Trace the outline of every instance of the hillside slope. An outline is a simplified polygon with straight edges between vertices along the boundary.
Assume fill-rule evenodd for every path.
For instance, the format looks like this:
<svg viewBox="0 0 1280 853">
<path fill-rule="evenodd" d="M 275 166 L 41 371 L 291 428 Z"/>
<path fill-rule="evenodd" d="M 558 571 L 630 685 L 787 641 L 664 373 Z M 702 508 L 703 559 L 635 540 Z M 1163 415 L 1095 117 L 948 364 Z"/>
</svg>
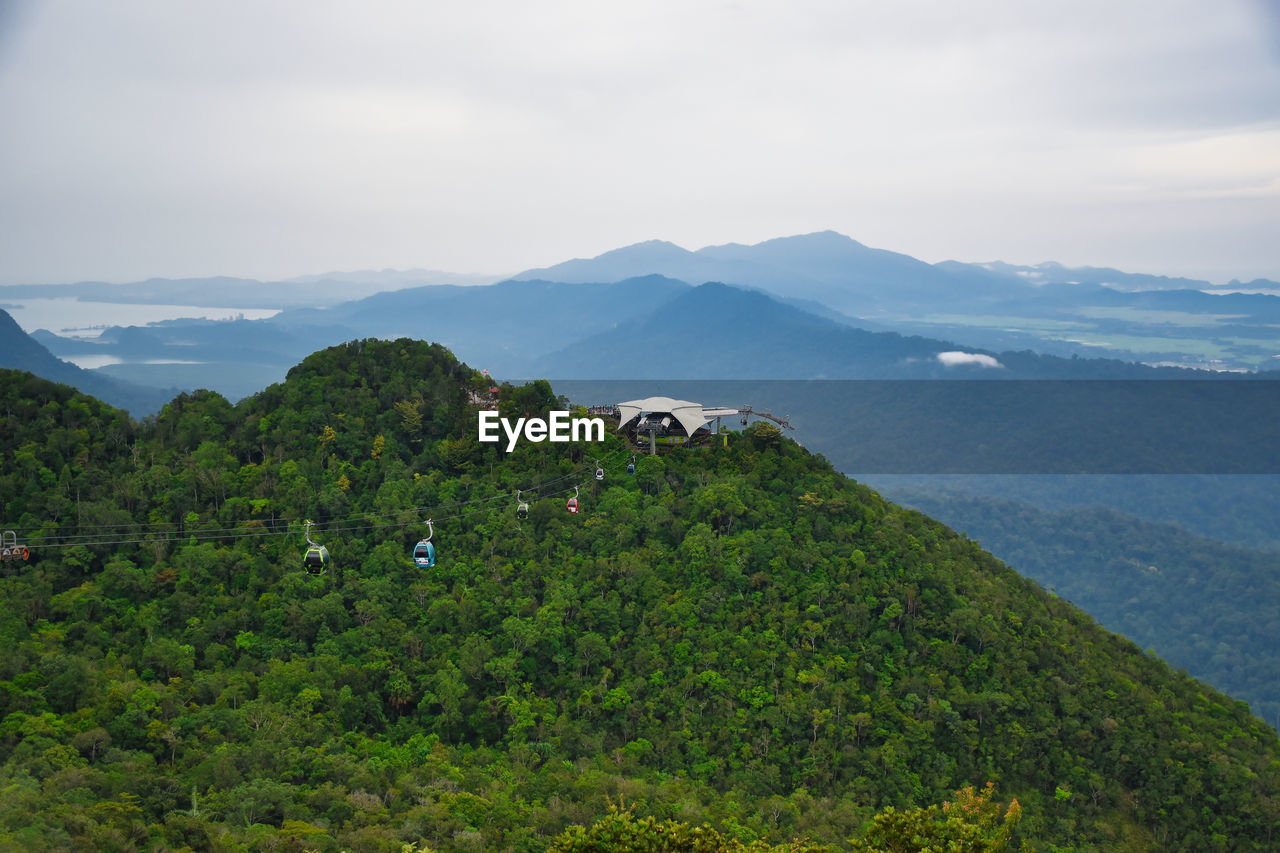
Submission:
<svg viewBox="0 0 1280 853">
<path fill-rule="evenodd" d="M 1175 524 L 1147 522 L 1113 510 L 1095 507 L 1046 512 L 1022 503 L 989 497 L 945 495 L 919 490 L 903 490 L 894 499 L 939 519 L 972 537 L 1003 560 L 1086 610 L 1103 624 L 1239 698 L 1249 701 L 1258 717 L 1274 722 L 1280 719 L 1280 661 L 1274 640 L 1280 625 L 1280 554 L 1236 547 L 1188 532 Z"/>
<path fill-rule="evenodd" d="M 16 462 L 0 475 L 4 522 L 34 548 L 33 562 L 0 569 L 0 844 L 32 850 L 159 846 L 397 850 L 400 842 L 425 841 L 439 849 L 544 849 L 558 831 L 605 815 L 611 797 L 662 819 L 709 823 L 742 838 L 809 838 L 842 846 L 881 805 L 931 804 L 988 779 L 1023 804 L 1022 849 L 1268 850 L 1278 815 L 1280 741 L 1243 706 L 1147 655 L 936 522 L 888 503 L 761 425 L 718 449 L 639 458 L 635 476 L 623 474 L 630 453 L 617 443 L 521 444 L 510 454 L 478 441 L 468 397 L 489 383 L 436 345 L 362 341 L 313 354 L 282 383 L 233 407 L 215 394 L 182 395 L 143 427 L 72 391 L 13 373 L 0 374 L 0 451 Z M 510 418 L 556 407 L 550 386 L 503 387 L 501 412 Z M 333 556 L 324 576 L 302 572 L 302 519 Z M 437 565 L 415 569 L 408 556 L 432 518 Z M 516 489 L 533 505 L 525 521 L 515 515 Z M 583 512 L 564 511 L 576 486 Z"/>
</svg>

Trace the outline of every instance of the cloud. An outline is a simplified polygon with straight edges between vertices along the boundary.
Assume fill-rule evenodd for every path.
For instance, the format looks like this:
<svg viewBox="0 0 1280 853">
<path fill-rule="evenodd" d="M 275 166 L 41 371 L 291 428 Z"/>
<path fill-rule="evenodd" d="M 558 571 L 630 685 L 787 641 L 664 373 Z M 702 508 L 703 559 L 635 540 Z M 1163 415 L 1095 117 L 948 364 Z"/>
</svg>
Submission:
<svg viewBox="0 0 1280 853">
<path fill-rule="evenodd" d="M 968 353 L 960 351 L 950 351 L 937 353 L 937 358 L 944 366 L 949 367 L 968 365 L 974 365 L 985 368 L 1000 368 L 1004 367 L 998 360 L 991 356 L 977 353 Z"/>
<path fill-rule="evenodd" d="M 402 0 L 283 2 L 246 5 L 0 0 L 0 231 L 8 239 L 2 281 L 233 274 L 270 278 L 335 269 L 415 267 L 512 272 L 656 238 L 692 248 L 831 229 L 927 260 L 996 258 L 1024 264 L 1048 260 L 1226 280 L 1278 276 L 1273 225 L 1280 207 L 1276 159 L 1280 81 L 1275 22 L 1260 0 L 1116 4 L 1110 0 L 974 0 L 970 4 L 811 0 L 799 4 L 654 2 L 626 5 L 559 0 L 548 3 L 422 4 Z"/>
</svg>

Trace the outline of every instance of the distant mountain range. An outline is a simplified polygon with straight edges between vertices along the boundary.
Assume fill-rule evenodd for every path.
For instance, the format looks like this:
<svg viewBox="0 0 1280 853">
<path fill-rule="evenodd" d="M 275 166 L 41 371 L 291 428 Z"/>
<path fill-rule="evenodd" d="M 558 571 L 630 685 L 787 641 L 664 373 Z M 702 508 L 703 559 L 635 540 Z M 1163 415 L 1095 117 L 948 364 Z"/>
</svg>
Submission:
<svg viewBox="0 0 1280 853">
<path fill-rule="evenodd" d="M 1235 281 L 1221 286 L 1200 280 L 1127 273 L 1107 268 L 1084 267 L 1072 268 L 1050 262 L 1034 266 L 946 261 L 931 265 L 908 255 L 869 247 L 833 230 L 770 240 L 755 245 L 727 244 L 690 251 L 665 241 L 653 240 L 610 251 L 590 259 L 577 259 L 522 273 L 514 278 L 576 282 L 611 281 L 655 272 L 689 282 L 719 281 L 764 289 L 782 296 L 815 299 L 839 311 L 861 316 L 880 310 L 897 310 L 903 303 L 915 307 L 957 306 L 969 312 L 975 303 L 1024 298 L 1039 286 L 1051 284 L 1096 284 L 1120 291 L 1242 289 L 1280 292 L 1280 283 L 1261 279 L 1245 284 Z"/>
<path fill-rule="evenodd" d="M 273 381 L 314 349 L 356 338 L 408 336 L 444 344 L 461 357 L 502 377 L 724 379 L 931 379 L 935 378 L 1126 379 L 1198 375 L 1111 359 L 1073 359 L 1035 353 L 968 347 L 941 338 L 859 329 L 832 312 L 824 317 L 760 292 L 713 282 L 694 287 L 680 281 L 654 275 L 611 283 L 585 284 L 527 280 L 472 287 L 430 286 L 386 292 L 330 307 L 288 309 L 267 320 L 175 322 L 144 327 L 111 328 L 94 341 L 70 340 L 39 330 L 34 336 L 58 356 L 109 355 L 124 361 L 105 370 L 138 381 L 169 385 L 198 372 L 231 397 L 253 392 L 254 366 Z M 222 385 L 216 370 L 181 364 L 192 361 L 223 367 L 228 385 Z"/>
<path fill-rule="evenodd" d="M 0 303 L 40 298 L 73 298 L 83 301 L 122 304 L 160 304 L 252 309 L 329 306 L 382 292 L 418 286 L 450 284 L 472 285 L 493 283 L 499 277 L 424 270 L 397 271 L 387 270 L 311 275 L 283 281 L 263 281 L 225 276 L 177 279 L 157 278 L 131 283 L 82 282 L 71 284 L 19 285 L 0 286 Z"/>
<path fill-rule="evenodd" d="M 1049 264 L 1027 267 L 1002 264 L 927 263 L 828 231 L 744 245 L 730 244 L 691 251 L 656 240 L 528 272 L 495 284 L 439 284 L 453 275 L 429 270 L 332 273 L 268 283 L 232 278 L 154 280 L 125 285 L 97 283 L 0 288 L 0 301 L 57 296 L 88 300 L 281 309 L 271 320 L 183 321 L 108 330 L 96 341 L 79 341 L 38 330 L 34 337 L 53 354 L 66 358 L 107 357 L 117 361 L 98 372 L 158 387 L 204 385 L 238 398 L 279 379 L 307 353 L 351 338 L 408 336 L 443 343 L 468 362 L 487 367 L 495 376 L 583 378 L 1145 378 L 1158 375 L 1142 363 L 1164 366 L 1264 371 L 1280 365 L 1280 296 L 1216 292 L 1210 283 Z M 1264 290 L 1275 283 L 1259 281 L 1244 289 Z"/>
<path fill-rule="evenodd" d="M 692 252 L 662 241 L 651 241 L 611 251 L 589 260 L 575 260 L 517 275 L 517 280 L 534 278 L 570 282 L 607 281 L 655 273 L 693 283 L 715 281 L 759 288 L 781 296 L 816 300 L 835 310 L 858 317 L 893 311 L 924 299 L 940 305 L 964 304 L 1021 296 L 1029 286 L 1011 276 L 998 274 L 977 266 L 952 269 L 939 268 L 903 254 L 868 247 L 845 236 L 830 231 L 771 240 L 751 246 L 737 244 L 709 247 Z"/>
</svg>

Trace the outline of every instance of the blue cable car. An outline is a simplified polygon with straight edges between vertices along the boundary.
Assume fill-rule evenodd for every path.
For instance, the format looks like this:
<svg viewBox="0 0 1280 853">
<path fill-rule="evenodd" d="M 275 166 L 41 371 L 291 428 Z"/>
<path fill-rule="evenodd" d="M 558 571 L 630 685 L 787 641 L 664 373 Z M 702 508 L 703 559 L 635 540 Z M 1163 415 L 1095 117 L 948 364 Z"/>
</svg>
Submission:
<svg viewBox="0 0 1280 853">
<path fill-rule="evenodd" d="M 415 546 L 413 552 L 413 560 L 416 567 L 423 568 L 429 568 L 435 565 L 435 550 L 433 544 L 426 540 L 421 540 Z"/>
<path fill-rule="evenodd" d="M 416 567 L 423 568 L 429 568 L 434 566 L 436 561 L 436 555 L 433 543 L 430 540 L 433 534 L 432 521 L 428 518 L 427 522 L 429 530 L 427 536 L 415 545 L 412 554 L 412 558 Z"/>
<path fill-rule="evenodd" d="M 634 475 L 636 468 L 634 454 L 628 463 L 626 471 L 628 475 Z"/>
</svg>

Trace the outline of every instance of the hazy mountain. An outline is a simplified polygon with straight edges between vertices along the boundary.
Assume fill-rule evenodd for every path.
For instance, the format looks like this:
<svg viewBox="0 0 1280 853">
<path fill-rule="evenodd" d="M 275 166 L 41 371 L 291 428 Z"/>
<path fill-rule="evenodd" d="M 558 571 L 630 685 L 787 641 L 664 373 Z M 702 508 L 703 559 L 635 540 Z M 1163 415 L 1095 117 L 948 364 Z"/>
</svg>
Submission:
<svg viewBox="0 0 1280 853">
<path fill-rule="evenodd" d="M 317 348 L 360 336 L 354 329 L 342 326 L 310 326 L 302 330 L 250 320 L 184 320 L 162 322 L 144 326 L 116 326 L 105 329 L 94 339 L 65 338 L 42 329 L 31 335 L 56 354 L 65 356 L 110 355 L 126 360 L 167 360 L 215 362 L 244 362 L 290 366 Z"/>
<path fill-rule="evenodd" d="M 651 241 L 608 252 L 592 259 L 569 261 L 552 267 L 525 272 L 515 278 L 537 278 L 568 281 L 608 280 L 614 277 L 655 272 L 694 283 L 715 281 L 761 288 L 780 295 L 816 300 L 838 311 L 856 316 L 901 309 L 904 305 L 918 305 L 922 299 L 936 306 L 1013 296 L 1027 287 L 1019 281 L 978 268 L 951 271 L 938 268 L 903 254 L 868 247 L 836 232 L 824 232 L 776 239 L 750 246 L 735 244 L 707 247 L 692 253 L 667 242 Z"/>
<path fill-rule="evenodd" d="M 265 282 L 252 279 L 228 277 L 178 279 L 156 278 L 140 282 L 117 284 L 101 282 L 83 282 L 71 284 L 19 285 L 0 286 L 0 300 L 20 301 L 37 298 L 73 298 L 85 301 L 124 304 L 154 304 L 253 309 L 278 309 L 294 306 L 324 306 L 359 298 L 392 288 L 391 284 L 353 280 L 320 279 L 304 281 Z"/>
<path fill-rule="evenodd" d="M 585 338 L 533 362 L 529 376 L 544 375 L 560 378 L 660 378 L 683 379 L 707 378 L 794 379 L 847 378 L 870 379 L 1013 378 L 1036 379 L 1103 379 L 1177 377 L 1190 378 L 1197 373 L 1162 370 L 1106 359 L 1065 359 L 1025 352 L 997 352 L 961 348 L 943 339 L 862 330 L 781 303 L 766 294 L 709 282 L 660 305 L 650 313 L 618 325 L 615 329 Z"/>
<path fill-rule="evenodd" d="M 774 239 L 750 246 L 731 244 L 700 249 L 698 255 L 758 269 L 756 279 L 732 283 L 753 284 L 789 295 L 791 275 L 821 283 L 806 295 L 845 312 L 866 313 L 868 308 L 892 306 L 910 300 L 917 305 L 963 303 L 1020 295 L 1025 289 L 1022 283 L 981 269 L 946 270 L 904 254 L 870 247 L 830 230 L 819 233 Z"/>
<path fill-rule="evenodd" d="M 652 240 L 609 251 L 590 259 L 573 259 L 550 267 L 528 270 L 512 277 L 513 280 L 542 280 L 575 283 L 615 281 L 658 273 L 671 278 L 697 283 L 716 278 L 717 267 L 714 262 L 669 242 L 658 240 Z"/>
<path fill-rule="evenodd" d="M 804 378 L 847 377 L 884 378 L 922 371 L 928 374 L 945 370 L 936 358 L 938 353 L 955 349 L 953 344 L 925 338 L 909 338 L 892 332 L 867 332 L 784 305 L 765 294 L 708 282 L 662 305 L 646 315 L 620 324 L 616 328 L 588 337 L 536 361 L 531 374 L 578 378 Z"/>
<path fill-rule="evenodd" d="M 1273 316 L 1280 310 L 1274 282 L 1216 286 L 1204 281 L 1127 273 L 1105 268 L 1068 268 L 1053 262 L 1030 267 L 997 262 L 977 264 L 948 261 L 931 265 L 905 254 L 871 248 L 840 234 L 828 231 L 765 241 L 754 245 L 729 244 L 690 251 L 666 242 L 651 241 L 521 274 L 517 277 L 586 282 L 656 272 L 694 283 L 713 281 L 760 289 L 778 296 L 825 306 L 817 312 L 874 320 L 878 328 L 951 340 L 969 347 L 1006 350 L 1028 349 L 1061 356 L 1105 356 L 1127 360 L 1218 369 L 1266 369 L 1280 352 Z M 1249 289 L 1265 291 L 1248 302 L 1222 294 Z"/>
<path fill-rule="evenodd" d="M 7 312 L 0 310 L 0 367 L 27 371 L 44 379 L 69 385 L 127 411 L 139 418 L 157 411 L 177 392 L 174 388 L 163 389 L 118 380 L 100 375 L 59 359 L 40 343 L 24 332 Z"/>
<path fill-rule="evenodd" d="M 686 283 L 654 275 L 607 284 L 584 284 L 541 281 L 508 281 L 484 287 L 431 286 L 388 292 L 321 310 L 294 310 L 282 312 L 269 322 L 270 326 L 299 330 L 314 324 L 339 323 L 359 337 L 411 337 L 441 343 L 462 358 L 505 376 L 525 375 L 538 357 L 644 314 L 690 289 Z"/>
<path fill-rule="evenodd" d="M 316 349 L 361 336 L 352 329 L 340 326 L 313 326 L 294 328 L 250 320 L 183 320 L 162 322 L 144 326 L 110 327 L 93 339 L 64 338 L 45 330 L 36 330 L 31 336 L 55 355 L 67 358 L 101 357 L 120 360 L 94 369 L 92 373 L 138 384 L 189 391 L 202 388 L 212 389 L 235 401 L 283 379 L 289 367 Z"/>
</svg>

